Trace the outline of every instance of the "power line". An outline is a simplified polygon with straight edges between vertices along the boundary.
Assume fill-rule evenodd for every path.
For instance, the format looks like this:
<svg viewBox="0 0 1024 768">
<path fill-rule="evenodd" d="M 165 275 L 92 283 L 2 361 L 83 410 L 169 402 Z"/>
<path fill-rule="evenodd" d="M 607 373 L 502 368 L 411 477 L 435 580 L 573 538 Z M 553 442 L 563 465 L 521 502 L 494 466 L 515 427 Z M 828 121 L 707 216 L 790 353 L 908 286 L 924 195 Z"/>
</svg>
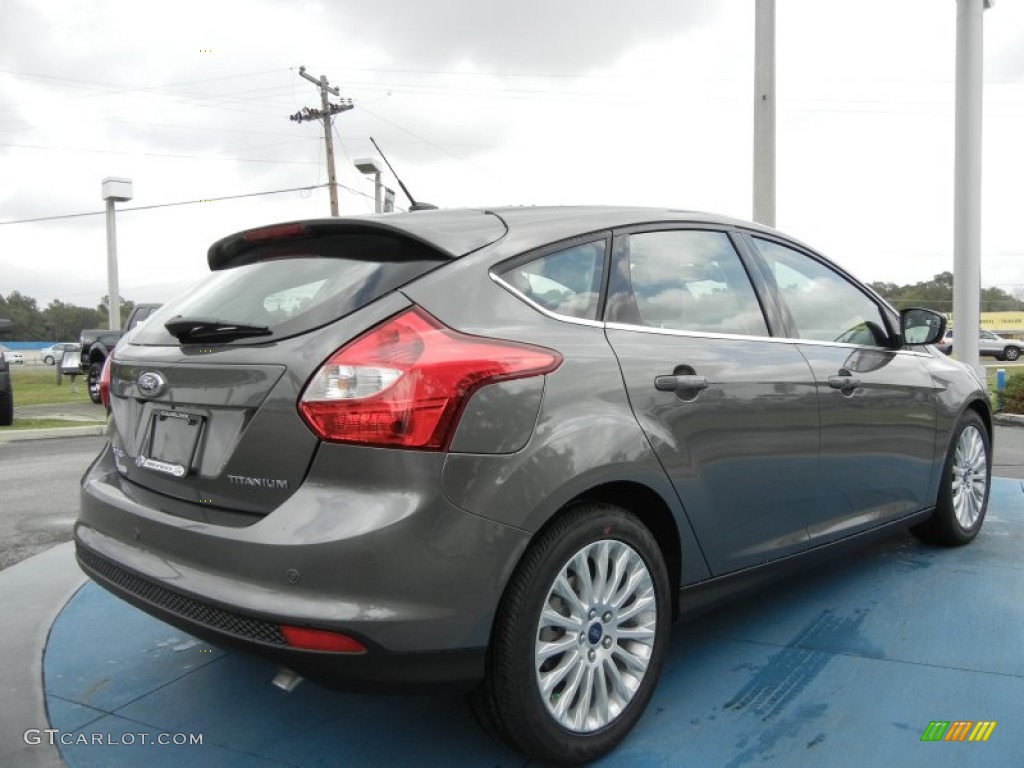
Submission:
<svg viewBox="0 0 1024 768">
<path fill-rule="evenodd" d="M 234 157 L 221 155 L 213 153 L 200 155 L 186 154 L 145 152 L 83 148 L 63 147 L 48 145 L 26 144 L 0 142 L 0 146 L 6 147 L 79 153 L 125 155 L 177 159 L 220 160 L 226 161 L 283 164 L 313 164 L 307 161 L 280 159 L 267 159 Z M 307 138 L 294 141 L 307 141 Z"/>
<path fill-rule="evenodd" d="M 117 208 L 118 215 L 128 212 L 180 206 L 263 196 L 294 192 L 310 191 L 328 186 L 325 184 L 234 195 L 149 205 Z M 96 211 L 8 221 L 0 221 L 0 225 L 18 224 L 75 218 L 105 214 L 105 210 Z M 339 185 L 351 193 L 368 196 L 358 190 L 353 189 Z"/>
</svg>

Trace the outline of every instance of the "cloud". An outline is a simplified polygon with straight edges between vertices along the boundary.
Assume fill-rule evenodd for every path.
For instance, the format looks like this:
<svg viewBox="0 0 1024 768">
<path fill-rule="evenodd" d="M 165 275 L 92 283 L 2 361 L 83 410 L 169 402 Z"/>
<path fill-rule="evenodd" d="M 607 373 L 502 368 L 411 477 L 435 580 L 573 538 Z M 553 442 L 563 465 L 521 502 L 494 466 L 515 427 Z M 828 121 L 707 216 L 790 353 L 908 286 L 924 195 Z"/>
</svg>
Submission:
<svg viewBox="0 0 1024 768">
<path fill-rule="evenodd" d="M 619 0 L 526 0 L 504 3 L 437 0 L 433 2 L 385 2 L 371 3 L 344 0 L 330 3 L 328 13 L 336 30 L 356 30 L 359 37 L 384 43 L 397 67 L 449 68 L 467 60 L 480 69 L 534 74 L 555 72 L 573 74 L 605 66 L 636 44 L 671 37 L 709 22 L 717 16 L 717 4 L 699 0 L 646 0 L 639 5 Z"/>
</svg>

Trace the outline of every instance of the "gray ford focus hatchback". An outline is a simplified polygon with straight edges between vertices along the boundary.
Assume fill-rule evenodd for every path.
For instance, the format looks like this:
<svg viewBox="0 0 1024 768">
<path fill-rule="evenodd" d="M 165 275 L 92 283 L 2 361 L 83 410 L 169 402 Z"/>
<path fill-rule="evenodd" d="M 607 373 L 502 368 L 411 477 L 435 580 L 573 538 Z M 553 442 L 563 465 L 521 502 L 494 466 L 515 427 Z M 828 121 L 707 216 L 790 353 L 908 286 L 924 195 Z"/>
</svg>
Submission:
<svg viewBox="0 0 1024 768">
<path fill-rule="evenodd" d="M 805 245 L 764 227 L 717 216 L 662 209 L 568 207 L 433 211 L 286 223 L 230 235 L 209 248 L 210 277 L 124 337 L 108 360 L 100 386 L 111 413 L 109 442 L 84 476 L 75 537 L 79 564 L 94 581 L 143 610 L 214 644 L 240 647 L 317 681 L 372 690 L 410 684 L 467 683 L 474 711 L 488 732 L 541 761 L 578 764 L 612 750 L 640 718 L 659 677 L 673 621 L 739 590 L 882 535 L 908 529 L 932 544 L 963 545 L 977 536 L 985 517 L 990 479 L 991 415 L 984 385 L 973 370 L 935 351 L 946 321 L 927 309 L 894 310 L 864 285 Z"/>
</svg>

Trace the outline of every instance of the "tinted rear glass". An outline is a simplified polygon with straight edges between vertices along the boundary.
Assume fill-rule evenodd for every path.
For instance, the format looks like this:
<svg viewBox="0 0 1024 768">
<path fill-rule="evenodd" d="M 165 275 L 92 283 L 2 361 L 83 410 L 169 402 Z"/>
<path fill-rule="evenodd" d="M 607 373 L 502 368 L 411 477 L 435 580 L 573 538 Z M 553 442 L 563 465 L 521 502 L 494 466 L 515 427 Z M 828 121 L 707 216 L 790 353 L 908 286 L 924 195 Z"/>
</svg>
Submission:
<svg viewBox="0 0 1024 768">
<path fill-rule="evenodd" d="M 343 317 L 444 263 L 447 259 L 419 243 L 388 236 L 373 238 L 340 235 L 313 240 L 260 246 L 253 255 L 255 262 L 213 273 L 201 283 L 155 312 L 131 339 L 133 343 L 147 345 L 177 345 L 178 341 L 163 325 L 174 317 L 211 319 L 231 324 L 269 326 L 272 335 L 231 342 L 235 345 L 262 343 L 303 333 Z"/>
</svg>

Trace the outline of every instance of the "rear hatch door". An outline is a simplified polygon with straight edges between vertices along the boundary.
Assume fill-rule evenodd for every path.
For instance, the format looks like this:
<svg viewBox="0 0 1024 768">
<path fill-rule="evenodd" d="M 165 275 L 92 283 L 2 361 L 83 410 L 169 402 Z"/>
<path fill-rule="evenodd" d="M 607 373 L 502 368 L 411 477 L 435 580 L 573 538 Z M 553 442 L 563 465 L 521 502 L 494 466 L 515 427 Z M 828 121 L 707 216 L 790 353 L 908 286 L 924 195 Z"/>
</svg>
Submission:
<svg viewBox="0 0 1024 768">
<path fill-rule="evenodd" d="M 397 289 L 453 259 L 451 251 L 401 231 L 336 220 L 303 229 L 296 224 L 228 237 L 211 248 L 212 275 L 189 292 L 164 306 L 124 339 L 111 359 L 110 378 L 112 447 L 118 472 L 130 482 L 181 501 L 262 515 L 274 509 L 302 483 L 319 443 L 298 415 L 297 402 L 308 379 L 331 354 L 348 341 L 411 304 Z M 473 244 L 497 240 L 505 231 L 497 218 L 467 211 L 479 221 Z"/>
</svg>

